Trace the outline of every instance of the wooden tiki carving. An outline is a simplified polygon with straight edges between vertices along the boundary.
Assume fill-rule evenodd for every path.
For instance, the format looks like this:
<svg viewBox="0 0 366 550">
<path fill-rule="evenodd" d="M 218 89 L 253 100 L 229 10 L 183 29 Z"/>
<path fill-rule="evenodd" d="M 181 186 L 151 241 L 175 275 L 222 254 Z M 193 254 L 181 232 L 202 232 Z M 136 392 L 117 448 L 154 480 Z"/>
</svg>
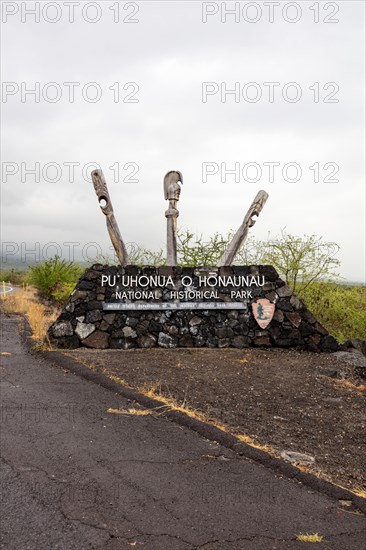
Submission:
<svg viewBox="0 0 366 550">
<path fill-rule="evenodd" d="M 101 210 L 106 217 L 106 222 L 109 235 L 119 261 L 121 265 L 126 265 L 128 262 L 128 256 L 127 251 L 120 233 L 119 228 L 114 216 L 114 213 L 105 178 L 102 170 L 94 170 L 92 173 L 92 179 Z"/>
<path fill-rule="evenodd" d="M 181 188 L 180 184 L 183 184 L 183 177 L 180 171 L 169 171 L 164 178 L 164 198 L 169 201 L 169 206 L 165 213 L 167 220 L 167 266 L 177 266 L 177 245 L 176 241 L 177 219 L 179 212 L 177 208 L 177 204 L 180 196 Z"/>
<path fill-rule="evenodd" d="M 252 216 L 259 216 L 260 213 L 269 196 L 267 192 L 261 189 L 257 194 L 248 211 L 241 225 L 235 234 L 232 240 L 218 262 L 218 267 L 231 265 L 240 249 L 246 241 L 250 227 L 254 225 L 256 221 Z"/>
</svg>

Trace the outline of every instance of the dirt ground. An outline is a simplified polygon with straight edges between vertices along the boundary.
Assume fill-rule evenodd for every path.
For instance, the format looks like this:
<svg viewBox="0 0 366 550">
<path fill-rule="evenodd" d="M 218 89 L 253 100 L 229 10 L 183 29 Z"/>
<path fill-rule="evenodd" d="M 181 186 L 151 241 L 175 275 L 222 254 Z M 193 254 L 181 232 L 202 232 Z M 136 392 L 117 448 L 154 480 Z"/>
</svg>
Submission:
<svg viewBox="0 0 366 550">
<path fill-rule="evenodd" d="M 291 350 L 275 349 L 268 350 L 249 348 L 244 350 L 224 349 L 127 350 L 91 350 L 83 349 L 64 352 L 86 365 L 110 376 L 116 376 L 135 389 L 153 389 L 155 393 L 174 399 L 177 403 L 201 411 L 209 421 L 224 424 L 226 429 L 235 434 L 245 434 L 278 457 L 283 450 L 291 450 L 315 456 L 315 465 L 305 468 L 310 472 L 330 481 L 358 492 L 366 489 L 365 457 L 366 453 L 366 432 L 365 381 L 358 377 L 355 367 L 348 365 L 331 354 L 319 354 Z"/>
</svg>

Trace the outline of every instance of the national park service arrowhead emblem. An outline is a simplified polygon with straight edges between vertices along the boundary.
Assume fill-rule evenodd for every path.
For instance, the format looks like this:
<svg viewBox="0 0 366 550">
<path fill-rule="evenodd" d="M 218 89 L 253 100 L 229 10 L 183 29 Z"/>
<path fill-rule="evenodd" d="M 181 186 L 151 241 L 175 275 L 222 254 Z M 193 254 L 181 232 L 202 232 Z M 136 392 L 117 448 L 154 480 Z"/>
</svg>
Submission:
<svg viewBox="0 0 366 550">
<path fill-rule="evenodd" d="M 275 305 L 267 299 L 263 298 L 256 301 L 252 303 L 252 308 L 254 317 L 259 326 L 264 329 L 268 326 L 272 319 L 275 311 Z"/>
</svg>

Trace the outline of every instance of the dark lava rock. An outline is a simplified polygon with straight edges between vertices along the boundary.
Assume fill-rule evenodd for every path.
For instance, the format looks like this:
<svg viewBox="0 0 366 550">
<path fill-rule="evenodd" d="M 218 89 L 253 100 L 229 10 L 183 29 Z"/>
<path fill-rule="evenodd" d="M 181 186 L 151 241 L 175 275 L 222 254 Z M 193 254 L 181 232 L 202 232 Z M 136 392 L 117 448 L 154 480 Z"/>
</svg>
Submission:
<svg viewBox="0 0 366 550">
<path fill-rule="evenodd" d="M 109 347 L 109 334 L 105 332 L 99 331 L 101 330 L 96 330 L 89 336 L 85 339 L 83 341 L 83 345 L 84 345 L 91 348 L 101 349 L 105 349 Z"/>
<path fill-rule="evenodd" d="M 158 344 L 160 347 L 167 348 L 173 348 L 177 347 L 177 339 L 174 337 L 170 335 L 160 332 L 159 335 L 158 340 Z"/>
<path fill-rule="evenodd" d="M 342 348 L 353 348 L 359 351 L 365 356 L 366 356 L 366 340 L 364 340 L 356 338 L 346 340 L 342 345 Z"/>
</svg>

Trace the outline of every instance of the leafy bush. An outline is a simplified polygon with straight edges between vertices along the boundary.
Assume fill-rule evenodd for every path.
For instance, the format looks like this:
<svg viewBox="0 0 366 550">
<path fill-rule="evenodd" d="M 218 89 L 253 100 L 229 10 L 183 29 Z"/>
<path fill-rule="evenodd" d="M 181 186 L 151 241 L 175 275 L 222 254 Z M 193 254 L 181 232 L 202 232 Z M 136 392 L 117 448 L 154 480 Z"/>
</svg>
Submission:
<svg viewBox="0 0 366 550">
<path fill-rule="evenodd" d="M 53 258 L 45 261 L 38 265 L 31 266 L 29 280 L 40 292 L 44 297 L 56 299 L 56 301 L 60 301 L 60 298 L 65 295 L 67 290 L 72 291 L 78 279 L 84 271 L 80 266 L 73 262 L 69 262 L 59 259 L 61 258 L 57 256 Z"/>
<path fill-rule="evenodd" d="M 216 233 L 207 241 L 203 241 L 202 235 L 196 235 L 188 230 L 183 231 L 178 231 L 177 236 L 177 242 L 178 264 L 184 267 L 193 266 L 215 266 L 224 252 L 229 242 L 229 236 L 227 237 L 222 236 L 218 233 Z"/>
<path fill-rule="evenodd" d="M 333 283 L 316 282 L 304 289 L 301 296 L 307 306 L 319 321 L 338 341 L 343 341 L 350 338 L 357 338 L 366 339 L 366 286 L 349 286 Z"/>
<path fill-rule="evenodd" d="M 51 297 L 53 298 L 56 303 L 61 305 L 65 304 L 73 291 L 75 287 L 76 283 L 76 280 L 75 282 L 69 283 L 57 283 L 51 293 Z"/>
<path fill-rule="evenodd" d="M 157 267 L 166 265 L 166 258 L 162 249 L 156 252 L 145 248 L 141 246 L 136 243 L 128 243 L 127 247 L 129 259 L 129 263 L 132 264 L 141 266 L 146 265 L 153 266 Z"/>
<path fill-rule="evenodd" d="M 286 281 L 296 294 L 300 296 L 305 292 L 308 287 L 312 285 L 317 281 L 331 280 L 338 277 L 337 269 L 341 262 L 335 257 L 339 250 L 339 246 L 333 242 L 323 241 L 323 238 L 315 235 L 308 235 L 298 236 L 290 234 L 283 230 L 280 235 L 270 239 L 269 237 L 266 243 L 261 243 L 263 248 L 263 253 L 262 262 L 273 265 L 278 272 Z"/>
</svg>

